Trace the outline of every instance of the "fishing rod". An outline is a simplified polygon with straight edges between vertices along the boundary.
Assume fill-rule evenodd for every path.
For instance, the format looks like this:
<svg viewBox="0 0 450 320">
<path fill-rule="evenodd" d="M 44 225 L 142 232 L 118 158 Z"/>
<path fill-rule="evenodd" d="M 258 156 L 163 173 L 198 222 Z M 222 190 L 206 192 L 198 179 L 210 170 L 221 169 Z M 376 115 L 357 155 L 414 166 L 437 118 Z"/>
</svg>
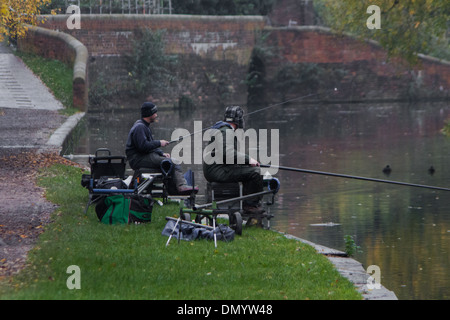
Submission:
<svg viewBox="0 0 450 320">
<path fill-rule="evenodd" d="M 244 114 L 244 117 L 248 116 L 255 113 L 260 112 L 267 109 L 285 104 L 291 102 L 303 99 L 309 97 L 317 95 L 319 95 L 319 93 L 314 93 L 316 94 L 310 94 L 303 96 L 295 98 L 288 100 L 275 104 L 270 105 L 267 107 L 262 108 L 246 114 Z"/>
<path fill-rule="evenodd" d="M 319 95 L 319 93 L 313 93 L 315 94 L 310 94 L 295 98 L 284 101 L 279 103 L 273 104 L 268 106 L 251 112 L 243 115 L 245 117 L 267 109 L 279 106 L 295 101 L 301 100 L 312 96 Z M 169 141 L 169 145 L 170 144 L 182 141 L 183 139 L 212 128 L 214 126 L 210 126 L 210 127 L 205 128 L 194 132 L 188 135 L 177 138 L 179 139 Z"/>
<path fill-rule="evenodd" d="M 296 172 L 306 173 L 337 177 L 344 178 L 361 180 L 365 181 L 369 181 L 383 183 L 399 185 L 406 186 L 423 188 L 430 189 L 445 191 L 450 191 L 450 188 L 439 187 L 426 185 L 417 184 L 388 180 L 372 178 L 342 174 L 327 172 L 311 170 L 296 168 L 291 167 L 279 166 L 265 165 L 261 164 L 260 167 L 271 168 L 277 168 L 281 170 Z"/>
</svg>

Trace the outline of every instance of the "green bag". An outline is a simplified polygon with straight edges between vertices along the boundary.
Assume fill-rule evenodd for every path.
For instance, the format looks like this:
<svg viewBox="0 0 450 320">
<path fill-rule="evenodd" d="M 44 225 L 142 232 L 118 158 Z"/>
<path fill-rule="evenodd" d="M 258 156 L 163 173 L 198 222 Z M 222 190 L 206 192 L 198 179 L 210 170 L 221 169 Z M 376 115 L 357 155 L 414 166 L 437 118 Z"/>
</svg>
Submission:
<svg viewBox="0 0 450 320">
<path fill-rule="evenodd" d="M 153 201 L 151 199 L 145 198 L 135 195 L 113 195 L 105 198 L 97 204 L 95 210 L 98 218 L 102 223 L 111 225 L 116 224 L 145 223 L 151 222 L 151 217 L 153 205 Z"/>
</svg>

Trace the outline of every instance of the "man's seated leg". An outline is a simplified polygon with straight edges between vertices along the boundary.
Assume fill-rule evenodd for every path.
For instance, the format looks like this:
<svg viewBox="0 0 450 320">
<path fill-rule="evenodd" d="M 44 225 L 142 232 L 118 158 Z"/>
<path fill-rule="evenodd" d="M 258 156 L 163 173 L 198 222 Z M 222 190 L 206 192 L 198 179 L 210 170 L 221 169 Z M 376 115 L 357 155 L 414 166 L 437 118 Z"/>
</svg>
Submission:
<svg viewBox="0 0 450 320">
<path fill-rule="evenodd" d="M 181 170 L 180 166 L 173 164 L 172 159 L 162 156 L 156 153 L 150 153 L 138 159 L 133 159 L 133 167 L 138 168 L 149 168 L 164 171 L 163 174 L 169 174 L 168 189 L 168 193 L 172 195 L 178 195 L 191 194 L 193 186 L 188 186 L 186 181 Z M 171 171 L 165 166 L 164 170 L 162 170 L 161 165 L 164 161 L 164 163 L 170 162 L 172 165 Z M 194 192 L 198 193 L 198 188 L 194 188 Z"/>
<path fill-rule="evenodd" d="M 193 190 L 195 194 L 196 193 L 198 192 L 198 187 L 188 185 L 188 184 L 181 169 L 179 165 L 174 164 L 172 170 L 172 179 L 171 183 L 174 188 L 173 193 L 179 195 L 189 195 Z"/>
<path fill-rule="evenodd" d="M 263 176 L 261 176 L 259 167 L 240 166 L 236 166 L 231 170 L 229 170 L 229 181 L 238 182 L 243 182 L 243 194 L 246 195 L 262 192 L 263 190 Z M 243 204 L 244 211 L 256 214 L 260 214 L 265 213 L 261 205 L 262 196 L 256 196 L 256 197 L 245 200 Z"/>
</svg>

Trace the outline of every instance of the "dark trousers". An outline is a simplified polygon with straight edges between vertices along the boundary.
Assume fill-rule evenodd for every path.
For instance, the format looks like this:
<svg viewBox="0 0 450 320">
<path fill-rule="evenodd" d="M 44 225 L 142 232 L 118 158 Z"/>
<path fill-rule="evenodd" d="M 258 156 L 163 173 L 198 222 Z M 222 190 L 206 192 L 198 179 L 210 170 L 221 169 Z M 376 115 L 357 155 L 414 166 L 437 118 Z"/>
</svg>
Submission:
<svg viewBox="0 0 450 320">
<path fill-rule="evenodd" d="M 170 182 L 171 186 L 177 189 L 179 187 L 187 184 L 186 180 L 179 165 L 175 165 L 170 158 L 167 158 L 156 153 L 154 152 L 141 156 L 135 156 L 128 159 L 131 168 L 134 170 L 141 168 L 148 168 L 161 169 L 161 164 L 163 160 L 168 160 L 172 162 L 172 172 L 170 172 L 171 178 Z"/>
<path fill-rule="evenodd" d="M 260 173 L 260 168 L 256 167 L 236 165 L 216 165 L 218 164 L 208 165 L 204 164 L 203 169 L 204 175 L 207 181 L 212 182 L 243 182 L 243 193 L 246 195 L 263 191 L 263 177 Z M 262 198 L 262 196 L 256 196 L 258 197 L 251 198 L 244 201 L 244 205 L 249 206 L 254 206 L 258 205 Z"/>
</svg>

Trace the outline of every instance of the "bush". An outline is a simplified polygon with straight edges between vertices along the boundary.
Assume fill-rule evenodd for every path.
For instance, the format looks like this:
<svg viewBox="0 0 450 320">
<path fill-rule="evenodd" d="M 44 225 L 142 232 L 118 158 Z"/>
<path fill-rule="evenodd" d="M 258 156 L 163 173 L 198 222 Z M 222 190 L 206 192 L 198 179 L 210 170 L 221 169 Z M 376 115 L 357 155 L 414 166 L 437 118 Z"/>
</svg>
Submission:
<svg viewBox="0 0 450 320">
<path fill-rule="evenodd" d="M 172 0 L 172 4 L 174 11 L 178 14 L 189 14 L 212 15 L 267 15 L 271 10 L 276 0 L 193 0 L 189 1 L 183 0 Z"/>
<path fill-rule="evenodd" d="M 146 94 L 149 92 L 158 92 L 163 93 L 167 92 L 169 87 L 175 80 L 175 72 L 172 71 L 177 63 L 177 57 L 173 55 L 167 55 L 165 52 L 165 45 L 164 36 L 167 30 L 159 30 L 153 31 L 149 29 L 144 29 L 141 35 L 136 35 L 136 40 L 133 41 L 133 51 L 131 55 L 127 56 L 127 61 L 128 75 L 132 78 L 130 91 L 139 95 Z"/>
</svg>

